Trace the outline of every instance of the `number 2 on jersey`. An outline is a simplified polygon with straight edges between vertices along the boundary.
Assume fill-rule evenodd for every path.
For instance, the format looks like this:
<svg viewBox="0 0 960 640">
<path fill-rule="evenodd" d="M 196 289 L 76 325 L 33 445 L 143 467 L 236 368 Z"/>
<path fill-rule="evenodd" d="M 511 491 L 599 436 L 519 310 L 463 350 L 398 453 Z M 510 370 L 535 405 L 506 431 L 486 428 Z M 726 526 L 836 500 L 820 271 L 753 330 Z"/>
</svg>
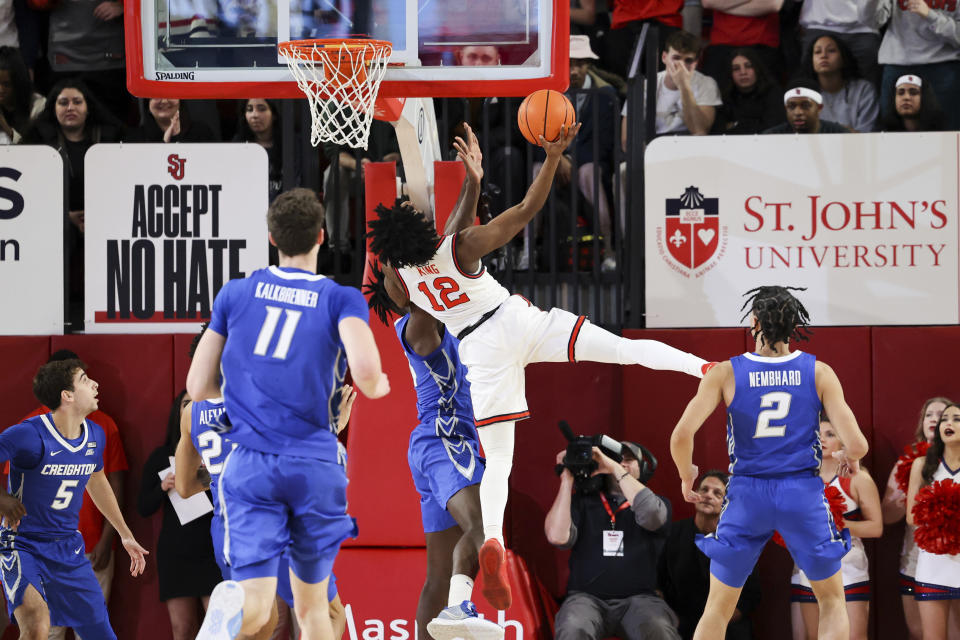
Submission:
<svg viewBox="0 0 960 640">
<path fill-rule="evenodd" d="M 773 437 L 784 437 L 786 425 L 771 425 L 770 422 L 774 420 L 781 420 L 788 415 L 792 398 L 790 393 L 779 391 L 765 394 L 760 399 L 760 406 L 765 409 L 759 413 L 754 438 Z"/>
<path fill-rule="evenodd" d="M 207 471 L 212 475 L 219 474 L 222 470 L 222 463 L 212 463 L 211 460 L 220 456 L 222 452 L 222 440 L 218 433 L 211 431 L 205 431 L 198 436 L 198 443 L 202 450 L 200 453 Z"/>
<path fill-rule="evenodd" d="M 266 316 L 259 332 L 254 349 L 254 355 L 266 356 L 268 348 L 272 341 L 282 312 L 286 314 L 279 338 L 271 357 L 282 360 L 286 358 L 298 323 L 302 315 L 302 311 L 281 308 L 272 306 L 266 306 Z"/>
<path fill-rule="evenodd" d="M 455 280 L 449 277 L 438 277 L 433 280 L 432 285 L 443 303 L 443 306 L 438 302 L 425 281 L 421 282 L 418 286 L 418 290 L 426 296 L 430 302 L 433 309 L 439 312 L 442 312 L 469 301 L 469 298 L 466 293 L 461 292 L 458 284 Z M 456 297 L 452 295 L 458 293 Z"/>
</svg>

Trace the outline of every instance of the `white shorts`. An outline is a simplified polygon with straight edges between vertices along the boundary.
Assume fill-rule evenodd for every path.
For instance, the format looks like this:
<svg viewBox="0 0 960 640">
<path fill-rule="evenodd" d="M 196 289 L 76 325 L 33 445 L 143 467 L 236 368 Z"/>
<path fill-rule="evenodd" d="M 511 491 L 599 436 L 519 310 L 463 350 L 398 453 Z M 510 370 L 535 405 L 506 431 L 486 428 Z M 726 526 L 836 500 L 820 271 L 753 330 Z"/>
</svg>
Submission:
<svg viewBox="0 0 960 640">
<path fill-rule="evenodd" d="M 960 599 L 960 554 L 950 555 L 933 554 L 920 548 L 916 568 L 915 599 L 922 600 Z"/>
<path fill-rule="evenodd" d="M 841 574 L 844 586 L 846 601 L 852 601 L 870 600 L 869 568 L 869 564 L 862 541 L 858 538 L 852 536 L 850 549 L 841 561 Z M 809 580 L 803 572 L 795 565 L 791 580 L 791 600 L 795 602 L 816 602 Z"/>
<path fill-rule="evenodd" d="M 501 422 L 521 420 L 530 417 L 525 394 L 525 365 L 535 362 L 574 362 L 576 341 L 587 318 L 556 308 L 547 312 L 540 310 L 520 295 L 513 295 L 504 302 L 492 317 L 463 339 L 459 348 L 461 362 L 467 367 L 467 378 L 471 385 L 471 394 L 476 426 L 480 427 Z"/>
</svg>

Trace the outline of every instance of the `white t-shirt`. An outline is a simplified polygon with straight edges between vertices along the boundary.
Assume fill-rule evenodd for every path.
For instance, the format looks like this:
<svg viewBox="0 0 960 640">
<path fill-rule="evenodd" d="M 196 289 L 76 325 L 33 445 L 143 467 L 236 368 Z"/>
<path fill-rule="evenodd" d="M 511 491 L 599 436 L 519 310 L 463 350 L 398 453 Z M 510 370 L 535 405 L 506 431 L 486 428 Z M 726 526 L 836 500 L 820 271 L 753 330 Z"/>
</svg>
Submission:
<svg viewBox="0 0 960 640">
<path fill-rule="evenodd" d="M 681 93 L 679 89 L 673 90 L 667 88 L 665 81 L 667 73 L 665 70 L 658 73 L 657 80 L 656 131 L 657 135 L 672 133 L 688 133 L 689 131 L 683 120 L 682 113 Z M 722 102 L 718 86 L 715 80 L 695 70 L 691 77 L 691 86 L 697 106 L 721 106 Z"/>
</svg>

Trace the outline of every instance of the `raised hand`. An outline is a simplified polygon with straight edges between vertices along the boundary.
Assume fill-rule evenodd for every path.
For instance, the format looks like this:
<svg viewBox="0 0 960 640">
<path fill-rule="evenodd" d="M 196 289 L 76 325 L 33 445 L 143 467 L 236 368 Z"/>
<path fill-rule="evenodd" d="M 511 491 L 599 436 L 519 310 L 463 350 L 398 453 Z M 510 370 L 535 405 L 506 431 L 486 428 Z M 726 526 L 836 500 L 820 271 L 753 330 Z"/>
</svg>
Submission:
<svg viewBox="0 0 960 640">
<path fill-rule="evenodd" d="M 562 155 L 565 150 L 572 142 L 581 128 L 581 124 L 577 123 L 568 127 L 564 125 L 561 129 L 561 134 L 558 140 L 554 142 L 547 141 L 543 136 L 539 137 L 540 144 L 544 149 L 548 157 L 552 157 L 556 158 Z"/>
<path fill-rule="evenodd" d="M 470 126 L 464 122 L 465 133 L 467 141 L 459 136 L 455 137 L 454 146 L 457 151 L 458 158 L 463 162 L 467 172 L 467 176 L 473 184 L 480 184 L 484 174 L 482 166 L 482 155 L 477 138 Z"/>
</svg>

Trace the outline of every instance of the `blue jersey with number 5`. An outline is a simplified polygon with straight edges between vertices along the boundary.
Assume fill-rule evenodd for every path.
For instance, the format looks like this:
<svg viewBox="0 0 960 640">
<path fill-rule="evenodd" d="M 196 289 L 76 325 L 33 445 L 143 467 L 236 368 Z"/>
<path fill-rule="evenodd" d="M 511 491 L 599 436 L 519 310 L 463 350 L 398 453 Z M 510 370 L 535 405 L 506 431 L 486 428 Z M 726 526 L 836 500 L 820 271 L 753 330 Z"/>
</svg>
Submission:
<svg viewBox="0 0 960 640">
<path fill-rule="evenodd" d="M 254 272 L 249 277 L 228 282 L 216 296 L 209 329 L 226 338 L 221 363 L 223 399 L 233 427 L 229 434 L 231 440 L 245 447 L 263 452 L 313 458 L 331 462 L 337 462 L 336 430 L 341 392 L 347 370 L 346 356 L 337 326 L 344 318 L 355 317 L 367 322 L 369 314 L 365 299 L 357 289 L 340 285 L 323 276 L 292 268 L 271 266 Z"/>
<path fill-rule="evenodd" d="M 17 529 L 17 534 L 44 538 L 69 536 L 76 532 L 83 494 L 91 473 L 102 470 L 105 435 L 100 425 L 88 420 L 83 421 L 80 437 L 68 440 L 57 430 L 51 412 L 27 420 L 4 431 L 0 436 L 0 460 L 7 459 L 11 462 L 8 480 L 8 492 L 23 503 L 26 513 Z"/>
<path fill-rule="evenodd" d="M 729 470 L 731 474 L 765 477 L 790 475 L 800 472 L 818 472 L 821 460 L 821 449 L 819 437 L 819 417 L 822 407 L 815 381 L 815 356 L 798 350 L 782 357 L 764 357 L 749 352 L 731 359 L 735 377 L 735 395 L 727 410 L 727 440 L 730 463 Z"/>
</svg>

